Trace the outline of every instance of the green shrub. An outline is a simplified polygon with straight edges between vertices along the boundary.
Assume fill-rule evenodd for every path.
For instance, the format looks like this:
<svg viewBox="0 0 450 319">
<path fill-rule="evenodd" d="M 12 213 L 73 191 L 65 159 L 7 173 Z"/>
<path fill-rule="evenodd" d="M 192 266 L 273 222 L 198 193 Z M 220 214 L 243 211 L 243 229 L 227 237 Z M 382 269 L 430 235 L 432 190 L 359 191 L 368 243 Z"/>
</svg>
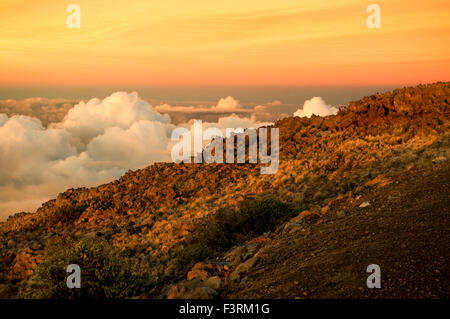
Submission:
<svg viewBox="0 0 450 319">
<path fill-rule="evenodd" d="M 204 260 L 211 256 L 215 252 L 205 244 L 200 243 L 189 240 L 186 247 L 179 248 L 176 252 L 173 260 L 173 264 L 176 270 L 183 271 L 192 265 L 193 262 Z"/>
<path fill-rule="evenodd" d="M 186 238 L 184 248 L 177 252 L 177 259 L 176 263 L 179 269 L 186 268 L 194 262 L 202 260 L 213 255 L 224 251 L 235 245 L 240 244 L 265 232 L 274 230 L 279 224 L 300 212 L 300 210 L 294 208 L 293 205 L 287 204 L 271 196 L 258 199 L 242 202 L 238 209 L 228 207 L 220 210 L 216 214 L 211 215 L 204 219 L 193 233 Z"/>
<path fill-rule="evenodd" d="M 20 291 L 20 296 L 26 298 L 126 298 L 140 295 L 154 283 L 148 271 L 139 268 L 132 260 L 123 256 L 121 252 L 109 245 L 105 240 L 94 239 L 78 241 L 66 240 L 58 242 L 47 249 L 45 257 L 34 274 Z M 76 264 L 80 266 L 81 272 L 81 288 L 68 289 L 66 282 L 67 278 L 70 274 L 66 272 L 67 266 L 71 264 Z"/>
</svg>

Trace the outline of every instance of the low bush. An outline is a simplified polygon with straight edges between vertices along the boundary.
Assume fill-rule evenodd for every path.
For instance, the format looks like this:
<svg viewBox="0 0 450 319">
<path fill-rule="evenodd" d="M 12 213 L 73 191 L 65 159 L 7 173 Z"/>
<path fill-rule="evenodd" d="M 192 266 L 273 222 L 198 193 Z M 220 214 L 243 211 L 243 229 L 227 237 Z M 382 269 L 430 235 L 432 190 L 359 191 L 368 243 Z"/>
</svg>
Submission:
<svg viewBox="0 0 450 319">
<path fill-rule="evenodd" d="M 139 266 L 130 259 L 123 256 L 121 252 L 111 246 L 105 240 L 97 239 L 87 239 L 79 241 L 67 240 L 57 242 L 47 249 L 44 260 L 39 265 L 35 273 L 26 283 L 20 292 L 20 296 L 26 298 L 97 298 L 126 298 L 140 295 L 152 285 L 153 281 L 148 271 Z M 67 266 L 71 264 L 76 264 L 80 266 L 81 272 L 81 288 L 68 289 L 66 282 L 67 278 L 70 274 L 66 272 Z"/>
<path fill-rule="evenodd" d="M 184 247 L 178 251 L 176 264 L 179 269 L 187 267 L 193 263 L 207 258 L 224 251 L 235 245 L 238 245 L 248 240 L 258 236 L 265 232 L 274 230 L 278 225 L 299 213 L 302 209 L 296 209 L 293 205 L 285 203 L 272 196 L 269 196 L 249 201 L 243 201 L 237 209 L 229 207 L 219 210 L 216 214 L 208 216 L 198 225 L 197 229 L 186 238 Z"/>
</svg>

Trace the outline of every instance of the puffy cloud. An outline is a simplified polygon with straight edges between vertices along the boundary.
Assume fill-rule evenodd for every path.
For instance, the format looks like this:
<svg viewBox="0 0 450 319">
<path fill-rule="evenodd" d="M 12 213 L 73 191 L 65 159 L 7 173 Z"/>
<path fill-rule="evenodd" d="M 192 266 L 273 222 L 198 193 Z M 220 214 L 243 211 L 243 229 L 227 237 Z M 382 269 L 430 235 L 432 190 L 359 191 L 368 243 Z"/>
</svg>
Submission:
<svg viewBox="0 0 450 319">
<path fill-rule="evenodd" d="M 220 99 L 217 105 L 212 107 L 212 109 L 221 110 L 231 111 L 235 111 L 239 109 L 240 107 L 239 101 L 230 96 L 228 96 L 228 97 Z"/>
<path fill-rule="evenodd" d="M 71 133 L 73 137 L 80 140 L 83 144 L 87 144 L 93 138 L 103 133 L 108 128 L 115 127 L 124 129 L 128 129 L 136 122 L 140 120 L 145 120 L 166 123 L 170 123 L 170 117 L 154 111 L 148 103 L 140 99 L 136 92 L 129 94 L 125 92 L 117 92 L 101 101 L 96 98 L 92 99 L 86 103 L 81 102 L 73 107 L 60 123 L 52 124 L 53 127 L 64 129 Z"/>
<path fill-rule="evenodd" d="M 98 161 L 106 162 L 110 165 L 126 168 L 131 165 L 131 168 L 157 161 L 165 161 L 170 159 L 168 151 L 168 146 L 170 138 L 170 134 L 173 127 L 164 123 L 145 120 L 140 120 L 127 129 L 117 127 L 107 128 L 103 134 L 93 139 L 89 144 L 87 148 L 87 152 L 90 157 Z"/>
<path fill-rule="evenodd" d="M 0 128 L 0 185 L 19 185 L 39 183 L 48 178 L 45 174 L 49 174 L 42 169 L 47 169 L 49 164 L 76 154 L 76 150 L 72 143 L 72 136 L 68 132 L 58 129 L 45 129 L 39 120 L 25 116 L 14 116 L 6 120 L 4 114 L 0 120 L 3 124 Z"/>
<path fill-rule="evenodd" d="M 8 211 L 0 214 L 11 214 L 14 207 L 16 211 L 30 208 L 37 200 L 48 199 L 66 188 L 93 185 L 119 177 L 127 170 L 143 167 L 155 161 L 164 161 L 170 159 L 168 147 L 170 134 L 174 127 L 170 122 L 170 116 L 156 113 L 149 104 L 139 98 L 136 93 L 117 92 L 103 100 L 93 99 L 86 103 L 80 102 L 69 111 L 62 121 L 45 128 L 39 119 L 22 115 L 9 117 L 0 113 L 0 187 L 2 194 L 9 194 L 0 198 L 0 208 Z"/>
<path fill-rule="evenodd" d="M 305 101 L 302 109 L 298 109 L 293 115 L 295 116 L 304 117 L 310 117 L 314 114 L 319 116 L 323 116 L 334 115 L 338 112 L 338 109 L 330 105 L 327 105 L 324 100 L 320 97 L 313 97 L 312 99 Z"/>
</svg>

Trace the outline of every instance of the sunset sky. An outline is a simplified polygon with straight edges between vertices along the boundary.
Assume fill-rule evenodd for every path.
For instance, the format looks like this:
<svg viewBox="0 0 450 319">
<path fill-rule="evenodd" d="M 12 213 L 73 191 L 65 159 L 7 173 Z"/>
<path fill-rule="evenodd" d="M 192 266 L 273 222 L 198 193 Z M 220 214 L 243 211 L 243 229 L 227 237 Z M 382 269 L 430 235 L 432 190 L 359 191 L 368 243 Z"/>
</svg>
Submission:
<svg viewBox="0 0 450 319">
<path fill-rule="evenodd" d="M 450 4 L 449 0 L 375 1 L 381 8 L 381 29 L 368 29 L 366 7 L 373 2 L 357 0 L 324 1 L 312 0 L 236 0 L 220 1 L 192 0 L 188 1 L 172 0 L 73 0 L 69 1 L 53 0 L 1 0 L 0 5 L 0 85 L 56 84 L 61 85 L 327 85 L 374 85 L 408 84 L 450 80 Z M 65 9 L 71 2 L 81 6 L 81 29 L 69 29 L 66 24 L 68 14 Z"/>
</svg>

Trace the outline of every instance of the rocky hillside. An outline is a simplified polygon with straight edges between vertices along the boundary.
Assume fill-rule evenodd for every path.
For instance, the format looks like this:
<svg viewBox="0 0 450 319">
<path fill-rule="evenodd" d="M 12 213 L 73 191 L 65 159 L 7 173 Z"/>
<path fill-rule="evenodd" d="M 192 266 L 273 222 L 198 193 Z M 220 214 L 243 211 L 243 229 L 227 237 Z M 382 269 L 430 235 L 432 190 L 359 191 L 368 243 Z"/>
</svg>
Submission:
<svg viewBox="0 0 450 319">
<path fill-rule="evenodd" d="M 218 296 L 222 298 L 249 298 L 253 299 L 272 298 L 448 298 L 450 281 L 448 274 L 450 222 L 449 216 L 450 210 L 450 166 L 447 162 L 424 168 L 411 168 L 403 172 L 389 176 L 382 175 L 366 183 L 345 196 L 340 196 L 326 203 L 320 211 L 305 211 L 281 225 L 274 231 L 262 235 L 231 249 L 217 260 L 196 263 L 188 273 L 186 279 L 172 286 L 167 292 L 168 298 L 204 298 Z M 381 268 L 381 289 L 367 289 L 367 266 L 374 263 Z"/>
<path fill-rule="evenodd" d="M 446 165 L 449 155 L 450 82 L 401 89 L 385 94 L 377 94 L 352 103 L 335 116 L 303 118 L 287 118 L 274 123 L 280 130 L 280 168 L 275 175 L 261 175 L 257 164 L 186 164 L 158 163 L 137 171 L 130 171 L 115 182 L 91 188 L 69 189 L 44 205 L 34 213 L 18 213 L 0 225 L 0 297 L 64 297 L 64 290 L 58 291 L 42 284 L 53 279 L 49 266 L 56 256 L 77 262 L 75 247 L 86 249 L 99 243 L 118 253 L 117 262 L 145 269 L 145 279 L 142 284 L 125 295 L 118 295 L 104 288 L 96 297 L 184 297 L 236 296 L 233 289 L 224 287 L 241 279 L 239 274 L 252 269 L 253 258 L 271 235 L 289 226 L 289 218 L 307 219 L 317 223 L 328 213 L 330 204 L 349 197 L 359 204 L 356 194 L 369 184 L 387 183 L 395 176 L 409 170 L 425 172 L 438 165 Z M 252 297 L 274 296 L 276 295 L 260 293 L 241 295 Z M 276 296 L 296 297 L 287 291 Z M 254 247 L 247 251 L 238 251 L 244 245 Z M 256 225 L 255 220 L 268 220 L 262 225 Z M 311 231 L 320 232 L 321 226 L 317 225 Z M 417 183 L 420 183 L 421 173 L 417 173 Z M 105 281 L 105 286 L 110 287 L 112 282 Z M 66 270 L 61 265 L 63 279 Z M 87 295 L 92 296 L 94 292 L 86 290 Z M 343 294 L 350 298 L 357 294 Z M 129 274 L 137 273 L 134 267 Z M 442 195 L 448 194 L 448 189 Z"/>
</svg>

